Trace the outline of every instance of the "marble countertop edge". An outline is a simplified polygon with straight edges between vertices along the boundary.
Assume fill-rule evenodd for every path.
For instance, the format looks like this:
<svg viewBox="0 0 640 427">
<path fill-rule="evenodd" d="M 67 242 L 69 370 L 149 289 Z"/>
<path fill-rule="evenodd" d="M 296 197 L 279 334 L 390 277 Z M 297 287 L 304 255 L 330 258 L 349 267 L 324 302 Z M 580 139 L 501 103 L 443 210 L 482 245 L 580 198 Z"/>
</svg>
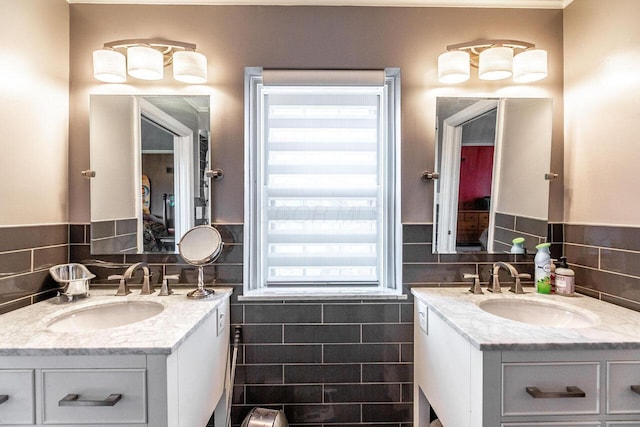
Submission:
<svg viewBox="0 0 640 427">
<path fill-rule="evenodd" d="M 568 298 L 563 296 L 534 294 L 530 289 L 525 295 L 501 294 L 492 294 L 474 295 L 462 288 L 413 288 L 412 293 L 416 299 L 423 301 L 436 315 L 453 328 L 476 348 L 483 351 L 536 351 L 559 350 L 610 350 L 614 349 L 629 350 L 640 349 L 640 313 L 583 295 Z M 516 299 L 522 298 L 540 302 L 546 302 L 588 312 L 597 316 L 598 320 L 595 325 L 582 328 L 569 328 L 533 325 L 506 319 L 488 313 L 479 308 L 479 303 L 491 299 Z"/>
<path fill-rule="evenodd" d="M 221 305 L 233 290 L 225 287 L 215 287 L 215 296 L 209 299 L 193 300 L 186 298 L 187 290 L 174 290 L 174 294 L 169 296 L 131 294 L 123 297 L 113 297 L 114 289 L 91 289 L 91 297 L 70 303 L 55 304 L 47 300 L 7 313 L 0 315 L 0 356 L 44 356 L 67 355 L 170 355 L 208 318 L 216 312 L 216 308 Z M 79 331 L 57 332 L 47 329 L 51 321 L 70 312 L 96 306 L 125 301 L 136 301 L 155 302 L 164 305 L 163 311 L 156 315 L 140 321 L 116 327 Z"/>
</svg>

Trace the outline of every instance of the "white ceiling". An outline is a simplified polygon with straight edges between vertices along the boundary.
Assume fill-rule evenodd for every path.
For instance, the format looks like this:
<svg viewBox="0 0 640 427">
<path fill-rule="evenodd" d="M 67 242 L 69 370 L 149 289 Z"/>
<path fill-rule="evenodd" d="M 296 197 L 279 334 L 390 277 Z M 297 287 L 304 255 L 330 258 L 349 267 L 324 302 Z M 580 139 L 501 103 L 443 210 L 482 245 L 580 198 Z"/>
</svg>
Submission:
<svg viewBox="0 0 640 427">
<path fill-rule="evenodd" d="M 531 8 L 562 9 L 574 0 L 66 0 L 70 3 L 115 4 L 164 4 L 187 5 L 296 5 L 309 6 L 313 5 L 330 6 L 375 6 L 414 7 L 487 7 L 510 8 Z"/>
</svg>

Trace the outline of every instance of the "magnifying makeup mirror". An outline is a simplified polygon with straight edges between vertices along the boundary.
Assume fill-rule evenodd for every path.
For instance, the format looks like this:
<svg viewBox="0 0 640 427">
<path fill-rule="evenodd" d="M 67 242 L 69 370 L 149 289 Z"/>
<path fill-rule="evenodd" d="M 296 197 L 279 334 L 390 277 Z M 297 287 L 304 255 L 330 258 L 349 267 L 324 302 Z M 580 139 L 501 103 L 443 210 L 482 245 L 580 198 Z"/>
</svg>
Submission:
<svg viewBox="0 0 640 427">
<path fill-rule="evenodd" d="M 193 299 L 201 299 L 208 298 L 214 295 L 214 291 L 205 289 L 204 284 L 203 266 L 213 263 L 221 253 L 223 245 L 221 236 L 217 229 L 209 225 L 201 225 L 188 230 L 183 236 L 178 244 L 180 255 L 187 263 L 198 267 L 198 288 L 188 293 L 187 297 Z"/>
</svg>

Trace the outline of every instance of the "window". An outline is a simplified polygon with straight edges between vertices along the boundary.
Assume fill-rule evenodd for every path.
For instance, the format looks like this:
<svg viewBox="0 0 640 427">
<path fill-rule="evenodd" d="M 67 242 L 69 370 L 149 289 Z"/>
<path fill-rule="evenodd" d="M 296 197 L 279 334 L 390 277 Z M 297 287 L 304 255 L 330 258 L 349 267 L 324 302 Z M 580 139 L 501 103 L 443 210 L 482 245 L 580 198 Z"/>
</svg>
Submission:
<svg viewBox="0 0 640 427">
<path fill-rule="evenodd" d="M 275 71 L 249 68 L 246 74 L 245 114 L 246 126 L 245 149 L 245 226 L 244 296 L 334 294 L 342 296 L 349 294 L 395 295 L 401 292 L 401 232 L 399 202 L 399 143 L 400 83 L 398 69 L 375 71 Z"/>
</svg>

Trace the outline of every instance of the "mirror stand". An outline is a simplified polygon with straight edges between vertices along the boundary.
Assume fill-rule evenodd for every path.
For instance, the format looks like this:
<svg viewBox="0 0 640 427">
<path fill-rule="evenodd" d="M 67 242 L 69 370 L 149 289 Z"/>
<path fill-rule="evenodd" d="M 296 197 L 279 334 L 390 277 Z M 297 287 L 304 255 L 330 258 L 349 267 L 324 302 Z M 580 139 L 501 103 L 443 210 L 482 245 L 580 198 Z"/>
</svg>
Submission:
<svg viewBox="0 0 640 427">
<path fill-rule="evenodd" d="M 194 299 L 204 299 L 213 296 L 215 292 L 204 287 L 204 266 L 199 264 L 198 269 L 198 280 L 197 289 L 187 293 L 187 298 Z"/>
<path fill-rule="evenodd" d="M 193 228 L 186 232 L 178 244 L 180 254 L 187 263 L 198 267 L 198 278 L 197 289 L 188 293 L 187 297 L 191 299 L 204 299 L 212 297 L 215 291 L 204 288 L 204 266 L 213 263 L 219 256 L 223 246 L 222 238 L 217 230 L 213 227 L 209 225 L 201 225 Z"/>
</svg>

